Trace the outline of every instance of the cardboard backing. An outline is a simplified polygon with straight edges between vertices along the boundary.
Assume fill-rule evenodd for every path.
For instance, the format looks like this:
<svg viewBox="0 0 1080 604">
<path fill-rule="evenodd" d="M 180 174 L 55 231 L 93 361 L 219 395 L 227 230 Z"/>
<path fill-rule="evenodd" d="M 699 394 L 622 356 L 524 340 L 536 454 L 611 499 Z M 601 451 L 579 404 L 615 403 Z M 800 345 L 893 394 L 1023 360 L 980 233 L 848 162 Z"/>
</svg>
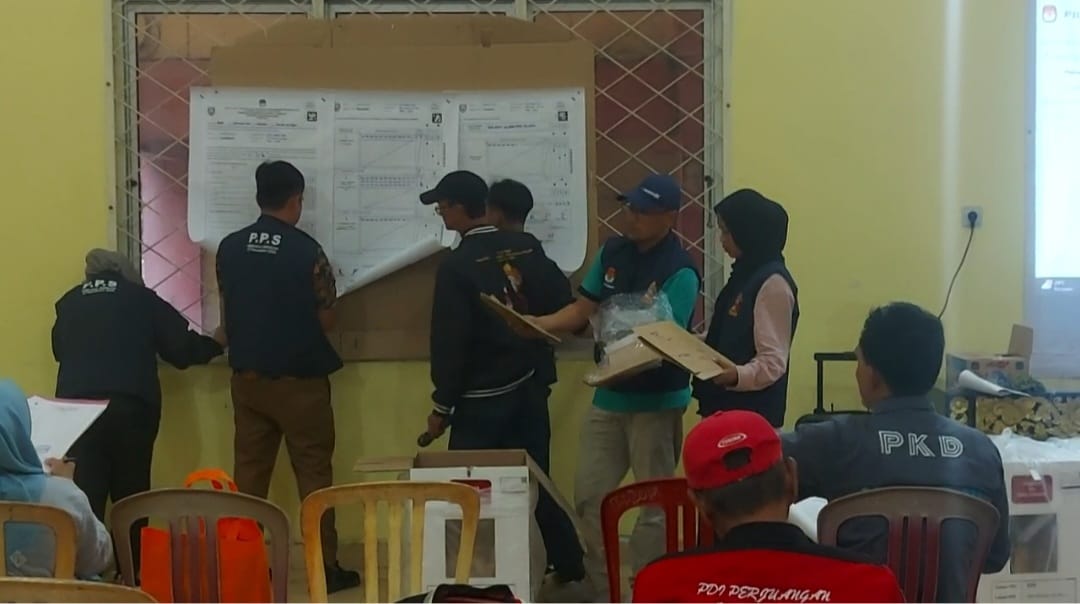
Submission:
<svg viewBox="0 0 1080 604">
<path fill-rule="evenodd" d="M 278 88 L 425 91 L 532 89 L 579 87 L 586 91 L 586 113 L 588 189 L 588 248 L 590 258 L 597 247 L 594 114 L 594 47 L 560 28 L 505 17 L 470 15 L 400 15 L 374 17 L 364 16 L 327 21 L 290 21 L 250 36 L 231 46 L 214 48 L 209 69 L 212 85 Z M 397 272 L 343 297 L 338 305 L 338 329 L 330 338 L 346 361 L 428 359 L 430 318 L 435 270 L 444 252 Z"/>
</svg>

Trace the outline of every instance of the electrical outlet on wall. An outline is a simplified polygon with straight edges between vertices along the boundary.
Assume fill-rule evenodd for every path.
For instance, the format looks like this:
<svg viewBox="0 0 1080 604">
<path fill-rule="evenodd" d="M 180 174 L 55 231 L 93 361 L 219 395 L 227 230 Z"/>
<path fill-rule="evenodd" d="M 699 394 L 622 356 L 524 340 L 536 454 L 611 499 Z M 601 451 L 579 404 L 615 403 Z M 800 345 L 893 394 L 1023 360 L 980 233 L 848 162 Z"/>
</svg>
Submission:
<svg viewBox="0 0 1080 604">
<path fill-rule="evenodd" d="M 983 210 L 981 206 L 966 206 L 962 208 L 961 223 L 962 227 L 966 229 L 972 227 L 971 218 L 971 213 L 975 213 L 974 228 L 978 228 L 982 226 Z"/>
</svg>

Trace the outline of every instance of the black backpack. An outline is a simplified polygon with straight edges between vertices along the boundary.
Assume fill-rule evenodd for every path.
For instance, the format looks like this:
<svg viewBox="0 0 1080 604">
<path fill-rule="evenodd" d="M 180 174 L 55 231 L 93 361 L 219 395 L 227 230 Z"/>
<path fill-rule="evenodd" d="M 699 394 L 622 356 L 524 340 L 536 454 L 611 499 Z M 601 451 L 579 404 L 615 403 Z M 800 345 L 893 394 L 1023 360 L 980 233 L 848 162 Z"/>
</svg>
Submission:
<svg viewBox="0 0 1080 604">
<path fill-rule="evenodd" d="M 507 585 L 496 585 L 484 588 L 467 585 L 451 584 L 440 585 L 434 590 L 426 594 L 411 596 L 399 601 L 418 603 L 430 602 L 441 603 L 513 603 L 521 602 L 514 595 Z"/>
</svg>

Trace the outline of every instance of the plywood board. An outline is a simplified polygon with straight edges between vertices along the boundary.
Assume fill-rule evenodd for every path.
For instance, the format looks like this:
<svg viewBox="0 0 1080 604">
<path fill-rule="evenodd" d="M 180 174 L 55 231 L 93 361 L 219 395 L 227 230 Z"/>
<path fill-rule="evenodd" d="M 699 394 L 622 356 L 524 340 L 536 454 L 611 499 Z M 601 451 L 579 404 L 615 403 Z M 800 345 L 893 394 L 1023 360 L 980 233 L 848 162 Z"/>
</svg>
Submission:
<svg viewBox="0 0 1080 604">
<path fill-rule="evenodd" d="M 364 17 L 327 21 L 286 22 L 227 47 L 214 49 L 210 70 L 212 85 L 311 89 L 316 88 L 368 90 L 483 90 L 582 87 L 586 92 L 586 132 L 595 133 L 594 47 L 555 27 L 495 16 L 410 15 L 374 18 Z M 343 297 L 338 306 L 338 332 L 331 337 L 345 360 L 394 360 L 427 359 L 429 350 L 429 329 L 435 270 L 441 255 L 434 256 Z M 598 246 L 596 217 L 595 136 L 587 140 L 589 240 L 590 258 Z"/>
<path fill-rule="evenodd" d="M 584 376 L 584 381 L 588 386 L 601 387 L 611 385 L 649 369 L 658 366 L 665 359 L 657 350 L 645 344 L 634 336 L 630 336 L 633 341 L 628 340 L 627 344 L 609 349 L 603 362 Z"/>
<path fill-rule="evenodd" d="M 668 360 L 688 371 L 700 380 L 710 380 L 721 374 L 724 369 L 735 367 L 734 363 L 722 354 L 710 347 L 695 335 L 672 321 L 662 321 L 634 328 L 634 333 L 648 345 L 655 349 Z"/>
<path fill-rule="evenodd" d="M 552 344 L 561 344 L 561 339 L 547 331 L 495 297 L 488 294 L 481 294 L 481 299 L 483 303 L 508 324 L 513 331 L 533 337 L 543 338 Z"/>
</svg>

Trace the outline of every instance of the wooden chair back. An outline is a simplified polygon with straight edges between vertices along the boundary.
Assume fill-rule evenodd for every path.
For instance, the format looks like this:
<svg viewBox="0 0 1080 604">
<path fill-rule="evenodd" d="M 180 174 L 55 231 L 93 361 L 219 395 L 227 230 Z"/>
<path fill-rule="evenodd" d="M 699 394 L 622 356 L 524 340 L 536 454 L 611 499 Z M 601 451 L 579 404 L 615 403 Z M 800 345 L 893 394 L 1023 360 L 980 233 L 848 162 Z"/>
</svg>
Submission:
<svg viewBox="0 0 1080 604">
<path fill-rule="evenodd" d="M 3 501 L 0 505 L 0 577 L 6 577 L 6 557 L 5 528 L 10 523 L 18 523 L 39 525 L 52 531 L 55 539 L 54 577 L 61 579 L 74 579 L 75 573 L 77 537 L 74 519 L 64 510 L 50 506 L 32 503 Z"/>
<path fill-rule="evenodd" d="M 80 581 L 65 579 L 19 578 L 0 578 L 0 602 L 35 603 L 126 603 L 156 603 L 155 599 L 145 592 L 129 587 L 107 583 Z"/>
<path fill-rule="evenodd" d="M 423 592 L 422 574 L 425 510 L 426 502 L 447 502 L 458 505 L 462 511 L 462 526 L 455 571 L 455 583 L 468 584 L 480 512 L 480 496 L 474 488 L 459 483 L 394 481 L 334 486 L 311 493 L 302 503 L 301 520 L 310 597 L 312 602 L 321 603 L 328 602 L 320 529 L 321 518 L 328 509 L 359 504 L 363 509 L 365 602 L 398 601 L 402 595 L 402 534 L 406 509 L 409 510 L 410 533 L 409 548 L 408 595 Z M 388 547 L 388 584 L 385 598 L 380 597 L 378 542 L 378 508 L 380 503 L 387 504 L 389 520 Z"/>
<path fill-rule="evenodd" d="M 132 527 L 140 520 L 150 518 L 167 520 L 172 560 L 172 585 L 174 601 L 196 601 L 221 602 L 219 580 L 206 581 L 208 594 L 201 600 L 203 577 L 220 578 L 217 547 L 184 547 L 181 535 L 198 535 L 200 530 L 205 530 L 205 544 L 218 544 L 218 521 L 224 518 L 247 518 L 255 520 L 271 535 L 269 560 L 272 578 L 271 587 L 274 602 L 286 602 L 288 587 L 288 557 L 290 536 L 288 518 L 279 507 L 263 499 L 233 492 L 195 489 L 161 489 L 133 495 L 114 504 L 110 516 L 112 533 L 117 553 L 117 561 L 124 583 L 130 586 L 136 585 L 133 553 L 130 537 Z M 181 561 L 186 552 L 188 559 L 188 568 L 205 571 L 184 573 Z M 185 540 L 193 545 L 199 542 L 198 537 Z"/>
</svg>

